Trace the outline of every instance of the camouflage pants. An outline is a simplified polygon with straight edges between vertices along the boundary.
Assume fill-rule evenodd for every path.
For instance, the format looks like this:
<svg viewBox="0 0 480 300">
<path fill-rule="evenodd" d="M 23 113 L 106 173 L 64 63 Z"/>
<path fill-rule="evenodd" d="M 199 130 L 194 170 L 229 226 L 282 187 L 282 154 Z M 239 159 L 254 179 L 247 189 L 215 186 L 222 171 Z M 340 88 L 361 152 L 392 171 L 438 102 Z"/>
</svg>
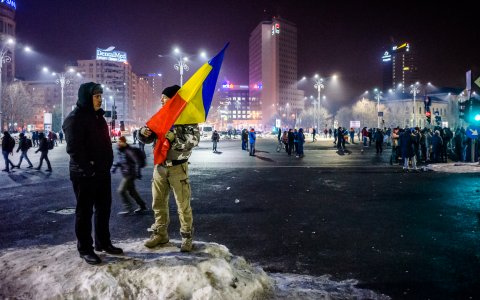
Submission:
<svg viewBox="0 0 480 300">
<path fill-rule="evenodd" d="M 191 205 L 190 204 L 191 192 L 188 174 L 188 161 L 182 164 L 169 167 L 165 167 L 161 165 L 155 165 L 152 184 L 152 194 L 153 198 L 152 205 L 152 209 L 154 213 L 155 223 L 152 227 L 152 229 L 157 229 L 162 228 L 167 229 L 170 221 L 169 214 L 169 200 L 170 190 L 173 190 L 174 195 L 176 202 L 181 228 L 180 229 L 181 232 L 191 232 L 193 220 Z"/>
</svg>

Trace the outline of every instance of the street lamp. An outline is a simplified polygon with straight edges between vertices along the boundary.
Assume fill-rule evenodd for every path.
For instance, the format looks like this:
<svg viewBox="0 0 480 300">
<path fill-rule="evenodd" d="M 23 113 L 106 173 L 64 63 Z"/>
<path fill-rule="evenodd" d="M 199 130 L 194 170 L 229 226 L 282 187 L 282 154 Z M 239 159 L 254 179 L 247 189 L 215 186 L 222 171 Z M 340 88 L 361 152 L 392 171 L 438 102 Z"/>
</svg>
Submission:
<svg viewBox="0 0 480 300">
<path fill-rule="evenodd" d="M 379 105 L 380 99 L 382 92 L 380 91 L 376 88 L 375 87 L 374 92 L 375 96 L 377 100 L 377 128 L 380 128 L 380 122 Z"/>
<path fill-rule="evenodd" d="M 118 117 L 116 109 L 116 103 L 115 101 L 118 91 L 119 93 L 119 89 L 112 89 L 102 84 L 102 87 L 105 87 L 106 90 L 112 92 L 113 94 L 113 96 L 109 96 L 110 99 L 113 99 L 113 101 L 111 113 L 111 125 L 110 136 L 114 135 L 113 136 L 114 141 L 116 141 L 116 137 L 114 133 L 113 133 L 115 129 L 115 121 Z M 108 101 L 105 101 L 105 111 L 106 109 L 107 104 L 106 102 Z"/>
<path fill-rule="evenodd" d="M 63 124 L 64 120 L 64 90 L 65 86 L 71 84 L 72 82 L 68 77 L 67 79 L 68 74 L 74 72 L 74 68 L 70 68 L 67 72 L 63 72 L 59 73 L 53 72 L 51 74 L 52 76 L 56 76 L 58 78 L 54 81 L 58 84 L 60 84 L 61 90 L 61 125 Z M 49 71 L 47 67 L 44 67 L 43 69 L 44 73 Z"/>
<path fill-rule="evenodd" d="M 325 86 L 323 83 L 323 78 L 319 77 L 319 76 L 317 73 L 314 77 L 314 88 L 317 89 L 317 109 L 315 109 L 315 121 L 317 130 L 319 130 L 319 123 L 318 116 L 320 112 L 321 104 L 321 89 L 325 88 Z"/>
<path fill-rule="evenodd" d="M 186 56 L 178 49 L 180 48 L 175 48 L 174 50 L 175 56 L 169 55 L 157 55 L 160 57 L 170 57 L 174 58 L 177 62 L 178 63 L 174 64 L 174 69 L 178 71 L 179 71 L 180 77 L 180 86 L 184 85 L 183 84 L 183 75 L 184 71 L 189 71 L 189 67 L 190 68 L 187 64 L 188 60 L 189 60 L 188 56 Z M 202 51 L 199 55 L 203 58 L 206 58 L 206 52 Z"/>
<path fill-rule="evenodd" d="M 416 96 L 420 91 L 419 86 L 419 82 L 416 82 L 416 83 L 410 86 L 410 93 L 413 94 L 413 116 L 414 114 L 413 123 L 413 127 L 416 127 Z"/>
<path fill-rule="evenodd" d="M 2 132 L 3 130 L 3 124 L 2 95 L 2 68 L 4 63 L 10 63 L 12 60 L 11 55 L 10 57 L 8 53 L 10 49 L 9 44 L 10 46 L 14 44 L 14 40 L 12 39 L 8 39 L 6 43 L 4 43 L 1 50 L 0 51 L 0 124 Z"/>
</svg>

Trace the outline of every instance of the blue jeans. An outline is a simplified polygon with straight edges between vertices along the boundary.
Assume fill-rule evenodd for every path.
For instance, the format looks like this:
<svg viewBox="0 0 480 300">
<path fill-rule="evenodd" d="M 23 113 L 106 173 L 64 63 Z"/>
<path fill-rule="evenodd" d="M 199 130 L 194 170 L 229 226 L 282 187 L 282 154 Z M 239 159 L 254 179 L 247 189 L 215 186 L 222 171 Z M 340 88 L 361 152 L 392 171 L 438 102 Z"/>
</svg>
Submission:
<svg viewBox="0 0 480 300">
<path fill-rule="evenodd" d="M 250 155 L 254 155 L 255 153 L 255 142 L 251 143 L 250 144 Z"/>
<path fill-rule="evenodd" d="M 27 151 L 21 151 L 21 154 L 19 162 L 17 166 L 20 167 L 20 166 L 22 162 L 23 158 L 25 158 L 29 165 L 29 166 L 33 166 L 27 155 Z"/>
<path fill-rule="evenodd" d="M 8 157 L 9 154 L 11 154 L 7 151 L 2 151 L 3 156 L 5 161 L 5 168 L 8 173 L 10 165 L 11 165 L 13 169 L 14 165 Z"/>
</svg>

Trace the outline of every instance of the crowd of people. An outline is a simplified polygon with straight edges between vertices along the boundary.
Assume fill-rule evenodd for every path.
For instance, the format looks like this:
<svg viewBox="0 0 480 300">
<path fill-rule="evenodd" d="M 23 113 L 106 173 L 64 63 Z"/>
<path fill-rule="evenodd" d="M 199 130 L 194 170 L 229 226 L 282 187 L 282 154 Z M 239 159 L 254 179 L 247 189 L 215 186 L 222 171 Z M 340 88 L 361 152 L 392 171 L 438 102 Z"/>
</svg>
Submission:
<svg viewBox="0 0 480 300">
<path fill-rule="evenodd" d="M 17 143 L 9 132 L 5 130 L 2 137 L 2 152 L 5 163 L 5 168 L 1 170 L 8 173 L 15 168 L 21 169 L 22 160 L 25 160 L 28 164 L 27 168 L 33 168 L 33 165 L 28 156 L 28 151 L 32 148 L 37 148 L 36 153 L 40 152 L 39 164 L 35 169 L 40 171 L 44 160 L 47 165 L 46 172 L 52 172 L 52 168 L 48 156 L 48 152 L 58 145 L 58 140 L 63 143 L 64 136 L 62 130 L 58 134 L 52 131 L 48 131 L 47 133 L 36 131 L 30 132 L 32 133 L 21 132 L 18 137 L 18 145 L 16 152 L 21 152 L 19 160 L 17 164 L 14 164 L 8 156 L 13 156 L 13 152 Z"/>
</svg>

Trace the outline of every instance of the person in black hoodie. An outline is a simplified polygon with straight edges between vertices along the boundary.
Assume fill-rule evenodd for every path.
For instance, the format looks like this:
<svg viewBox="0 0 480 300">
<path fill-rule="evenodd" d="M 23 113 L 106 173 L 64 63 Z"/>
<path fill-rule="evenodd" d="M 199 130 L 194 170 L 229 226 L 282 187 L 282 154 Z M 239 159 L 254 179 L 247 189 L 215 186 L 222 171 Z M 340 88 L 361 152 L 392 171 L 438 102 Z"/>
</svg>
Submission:
<svg viewBox="0 0 480 300">
<path fill-rule="evenodd" d="M 40 160 L 39 161 L 39 165 L 36 169 L 36 170 L 40 170 L 44 159 L 47 163 L 48 169 L 45 171 L 49 172 L 52 172 L 52 170 L 50 162 L 48 157 L 49 145 L 48 146 L 49 141 L 47 139 L 44 135 L 44 133 L 39 133 L 38 137 L 39 139 L 39 148 L 34 152 L 36 153 L 41 152 Z"/>
<path fill-rule="evenodd" d="M 69 170 L 72 183 L 77 202 L 76 208 L 75 229 L 77 240 L 77 248 L 81 256 L 88 264 L 98 264 L 102 261 L 93 250 L 106 252 L 112 254 L 122 254 L 124 250 L 113 246 L 110 238 L 109 225 L 112 198 L 111 189 L 111 177 L 110 172 L 113 162 L 113 152 L 107 124 L 103 116 L 105 112 L 101 109 L 103 89 L 100 84 L 89 82 L 81 85 L 78 92 L 78 100 L 75 108 L 67 117 L 62 126 L 67 144 L 66 150 L 70 157 Z M 91 247 L 93 243 L 92 234 L 92 216 L 94 208 L 94 226 L 95 232 L 94 236 L 95 248 Z"/>
</svg>

